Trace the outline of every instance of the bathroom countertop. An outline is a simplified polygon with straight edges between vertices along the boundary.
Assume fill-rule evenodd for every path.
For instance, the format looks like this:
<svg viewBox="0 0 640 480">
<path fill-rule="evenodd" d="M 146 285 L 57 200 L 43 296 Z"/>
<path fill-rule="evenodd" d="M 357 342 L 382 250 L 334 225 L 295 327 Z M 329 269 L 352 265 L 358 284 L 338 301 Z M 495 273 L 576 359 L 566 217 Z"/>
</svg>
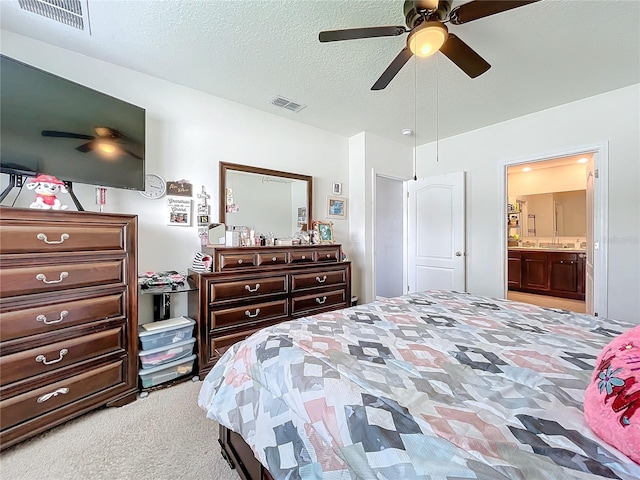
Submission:
<svg viewBox="0 0 640 480">
<path fill-rule="evenodd" d="M 571 248 L 564 248 L 560 246 L 547 247 L 547 246 L 542 247 L 530 246 L 509 246 L 507 250 L 530 251 L 550 251 L 554 252 L 575 253 L 586 253 L 586 249 L 581 249 L 573 247 Z"/>
</svg>

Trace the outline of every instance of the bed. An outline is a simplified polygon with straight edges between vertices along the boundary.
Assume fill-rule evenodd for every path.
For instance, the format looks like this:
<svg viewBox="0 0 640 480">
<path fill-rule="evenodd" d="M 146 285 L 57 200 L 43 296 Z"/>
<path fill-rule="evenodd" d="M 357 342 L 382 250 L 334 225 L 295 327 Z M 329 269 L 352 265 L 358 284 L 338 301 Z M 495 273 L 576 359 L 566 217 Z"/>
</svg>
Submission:
<svg viewBox="0 0 640 480">
<path fill-rule="evenodd" d="M 243 478 L 351 480 L 360 479 L 478 479 L 504 480 L 613 478 L 627 480 L 640 478 L 640 466 L 595 436 L 585 423 L 582 406 L 584 392 L 601 349 L 614 337 L 636 325 L 511 301 L 455 292 L 426 291 L 290 321 L 263 329 L 228 350 L 203 381 L 198 404 L 220 425 L 223 454 L 232 458 Z"/>
</svg>

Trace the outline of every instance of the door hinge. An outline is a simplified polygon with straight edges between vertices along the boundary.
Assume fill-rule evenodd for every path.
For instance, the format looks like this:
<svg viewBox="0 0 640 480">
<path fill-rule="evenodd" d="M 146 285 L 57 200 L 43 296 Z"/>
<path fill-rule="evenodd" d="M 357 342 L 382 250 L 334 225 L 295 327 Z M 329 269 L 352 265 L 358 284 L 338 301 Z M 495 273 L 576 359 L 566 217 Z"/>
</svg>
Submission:
<svg viewBox="0 0 640 480">
<path fill-rule="evenodd" d="M 595 178 L 599 178 L 599 169 L 595 169 L 594 172 L 594 176 Z"/>
</svg>

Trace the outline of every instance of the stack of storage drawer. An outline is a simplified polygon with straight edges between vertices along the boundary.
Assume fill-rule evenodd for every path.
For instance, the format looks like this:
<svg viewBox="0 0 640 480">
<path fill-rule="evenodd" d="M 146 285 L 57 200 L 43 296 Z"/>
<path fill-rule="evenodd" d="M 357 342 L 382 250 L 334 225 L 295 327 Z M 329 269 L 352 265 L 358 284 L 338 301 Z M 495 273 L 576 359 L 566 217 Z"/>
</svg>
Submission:
<svg viewBox="0 0 640 480">
<path fill-rule="evenodd" d="M 196 322 L 192 319 L 181 317 L 158 321 L 139 326 L 140 350 L 139 354 L 141 368 L 139 372 L 142 389 L 150 388 L 192 373 L 196 357 L 193 353 L 196 339 L 193 335 L 194 326 Z"/>
</svg>

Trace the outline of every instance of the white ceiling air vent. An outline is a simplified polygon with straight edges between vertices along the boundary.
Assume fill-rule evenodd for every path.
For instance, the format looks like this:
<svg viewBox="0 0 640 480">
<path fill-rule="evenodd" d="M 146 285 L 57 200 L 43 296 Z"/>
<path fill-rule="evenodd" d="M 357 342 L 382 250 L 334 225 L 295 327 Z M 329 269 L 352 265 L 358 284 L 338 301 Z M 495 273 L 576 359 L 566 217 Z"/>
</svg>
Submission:
<svg viewBox="0 0 640 480">
<path fill-rule="evenodd" d="M 90 24 L 88 16 L 88 6 L 86 0 L 18 0 L 19 4 L 22 9 L 45 17 L 90 33 Z"/>
<path fill-rule="evenodd" d="M 306 107 L 306 105 L 302 105 L 280 96 L 277 96 L 270 102 L 274 105 L 297 113 Z"/>
</svg>

